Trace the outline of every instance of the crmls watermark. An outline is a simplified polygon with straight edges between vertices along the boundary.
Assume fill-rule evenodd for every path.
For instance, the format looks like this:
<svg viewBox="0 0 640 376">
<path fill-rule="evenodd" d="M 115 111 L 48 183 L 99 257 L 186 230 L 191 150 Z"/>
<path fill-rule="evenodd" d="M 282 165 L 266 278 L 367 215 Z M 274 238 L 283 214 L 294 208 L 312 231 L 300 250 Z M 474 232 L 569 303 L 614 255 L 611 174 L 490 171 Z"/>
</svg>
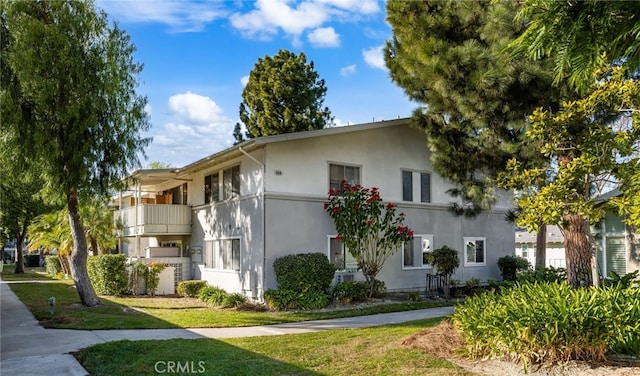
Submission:
<svg viewBox="0 0 640 376">
<path fill-rule="evenodd" d="M 205 372 L 205 361 L 197 361 L 199 362 L 189 361 L 182 362 L 178 361 L 157 361 L 154 366 L 155 372 L 159 374 L 200 374 Z"/>
</svg>

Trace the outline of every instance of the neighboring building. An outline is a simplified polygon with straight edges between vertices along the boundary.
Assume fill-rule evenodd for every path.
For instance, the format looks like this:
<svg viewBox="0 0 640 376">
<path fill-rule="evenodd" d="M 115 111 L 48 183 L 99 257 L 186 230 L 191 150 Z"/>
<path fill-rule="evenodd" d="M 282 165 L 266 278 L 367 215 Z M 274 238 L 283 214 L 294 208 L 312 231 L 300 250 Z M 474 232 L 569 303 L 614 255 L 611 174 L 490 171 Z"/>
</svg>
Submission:
<svg viewBox="0 0 640 376">
<path fill-rule="evenodd" d="M 409 126 L 409 119 L 394 120 L 252 139 L 177 169 L 139 170 L 129 177 L 132 190 L 121 195 L 117 215 L 123 223 L 123 237 L 129 241 L 121 243 L 121 249 L 130 256 L 172 258 L 166 263 L 182 265 L 182 278 L 203 279 L 230 292 L 240 292 L 261 300 L 264 290 L 277 287 L 272 265 L 276 258 L 295 253 L 322 252 L 339 268 L 335 280 L 363 279 L 353 260 L 336 239 L 337 234 L 332 219 L 323 209 L 329 189 L 337 187 L 342 179 L 367 187 L 378 187 L 384 200 L 396 203 L 400 212 L 406 213 L 405 224 L 415 231 L 415 240 L 388 259 L 379 276 L 390 290 L 425 290 L 426 276 L 433 269 L 423 262 L 423 254 L 445 245 L 459 250 L 461 263 L 453 277 L 463 282 L 471 278 L 499 279 L 498 258 L 514 252 L 514 226 L 503 219 L 509 206 L 506 193 L 493 210 L 472 219 L 454 215 L 450 210 L 452 199 L 446 192 L 453 187 L 436 174 L 431 163 L 424 133 Z"/>
<path fill-rule="evenodd" d="M 624 224 L 624 218 L 607 210 L 602 221 L 591 230 L 597 242 L 597 262 L 601 277 L 606 277 L 612 270 L 621 276 L 640 269 L 640 236 L 637 230 L 631 226 Z M 617 190 L 613 190 L 601 196 L 596 200 L 603 203 L 621 193 Z"/>
<path fill-rule="evenodd" d="M 545 267 L 566 268 L 566 263 L 564 243 L 564 237 L 559 227 L 555 225 L 547 225 L 546 230 L 546 254 Z M 515 254 L 528 260 L 532 266 L 535 266 L 536 260 L 536 248 L 537 232 L 529 232 L 523 228 L 516 228 L 515 235 Z"/>
</svg>

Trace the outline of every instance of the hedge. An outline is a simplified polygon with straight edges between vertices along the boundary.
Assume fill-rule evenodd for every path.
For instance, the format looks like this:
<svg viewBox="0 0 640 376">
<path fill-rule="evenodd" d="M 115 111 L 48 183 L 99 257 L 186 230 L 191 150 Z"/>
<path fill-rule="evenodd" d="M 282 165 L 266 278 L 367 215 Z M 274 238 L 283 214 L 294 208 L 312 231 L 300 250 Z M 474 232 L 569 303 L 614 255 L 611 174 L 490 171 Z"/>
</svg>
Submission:
<svg viewBox="0 0 640 376">
<path fill-rule="evenodd" d="M 104 254 L 106 255 L 89 256 L 87 262 L 87 272 L 96 292 L 101 295 L 122 295 L 128 293 L 128 277 L 126 265 L 127 257 L 123 254 Z"/>
</svg>

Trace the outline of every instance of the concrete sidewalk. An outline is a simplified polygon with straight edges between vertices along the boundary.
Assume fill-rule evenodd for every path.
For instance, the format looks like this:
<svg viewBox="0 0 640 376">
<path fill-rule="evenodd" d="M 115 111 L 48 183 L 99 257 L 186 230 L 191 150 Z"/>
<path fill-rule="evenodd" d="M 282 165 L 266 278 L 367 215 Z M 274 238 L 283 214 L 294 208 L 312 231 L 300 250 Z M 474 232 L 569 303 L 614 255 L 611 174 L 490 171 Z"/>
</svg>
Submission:
<svg viewBox="0 0 640 376">
<path fill-rule="evenodd" d="M 60 329 L 46 329 L 40 326 L 32 314 L 11 290 L 5 281 L 0 281 L 0 375 L 40 376 L 45 375 L 87 375 L 86 371 L 70 353 L 95 344 L 126 339 L 131 340 L 157 340 L 183 338 L 187 339 L 206 338 L 225 338 L 290 334 L 340 329 L 369 327 L 451 315 L 454 307 L 447 307 L 337 319 L 301 322 L 264 326 L 232 328 L 157 329 L 137 330 L 97 330 L 91 331 Z"/>
</svg>

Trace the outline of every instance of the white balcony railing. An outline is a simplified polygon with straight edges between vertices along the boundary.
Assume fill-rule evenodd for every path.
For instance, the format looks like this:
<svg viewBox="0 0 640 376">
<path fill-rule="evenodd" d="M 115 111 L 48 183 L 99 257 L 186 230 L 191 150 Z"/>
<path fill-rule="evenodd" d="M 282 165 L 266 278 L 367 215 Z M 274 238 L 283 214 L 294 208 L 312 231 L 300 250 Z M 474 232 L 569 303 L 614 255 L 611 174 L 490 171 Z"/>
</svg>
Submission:
<svg viewBox="0 0 640 376">
<path fill-rule="evenodd" d="M 115 218 L 119 219 L 122 223 L 124 236 L 162 234 L 191 234 L 191 218 L 192 212 L 190 206 L 184 205 L 144 204 L 134 206 L 115 211 Z"/>
</svg>

